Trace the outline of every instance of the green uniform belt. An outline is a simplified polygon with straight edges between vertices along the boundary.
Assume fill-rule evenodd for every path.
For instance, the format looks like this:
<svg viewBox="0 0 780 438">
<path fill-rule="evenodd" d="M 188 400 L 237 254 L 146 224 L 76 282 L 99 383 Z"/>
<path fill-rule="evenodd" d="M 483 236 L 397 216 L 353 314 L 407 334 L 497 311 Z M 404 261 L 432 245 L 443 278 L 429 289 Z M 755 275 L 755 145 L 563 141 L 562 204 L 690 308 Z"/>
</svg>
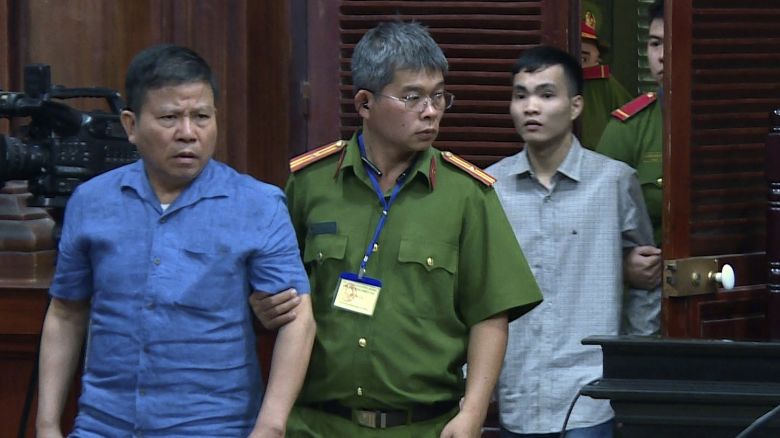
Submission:
<svg viewBox="0 0 780 438">
<path fill-rule="evenodd" d="M 413 423 L 433 419 L 450 411 L 457 405 L 458 401 L 445 401 L 427 405 L 425 404 L 418 404 L 407 410 L 401 410 L 385 411 L 369 409 L 356 409 L 347 407 L 336 401 L 329 401 L 325 402 L 311 404 L 306 406 L 331 414 L 339 416 L 354 422 L 361 426 L 376 429 L 381 429 L 410 424 Z"/>
</svg>

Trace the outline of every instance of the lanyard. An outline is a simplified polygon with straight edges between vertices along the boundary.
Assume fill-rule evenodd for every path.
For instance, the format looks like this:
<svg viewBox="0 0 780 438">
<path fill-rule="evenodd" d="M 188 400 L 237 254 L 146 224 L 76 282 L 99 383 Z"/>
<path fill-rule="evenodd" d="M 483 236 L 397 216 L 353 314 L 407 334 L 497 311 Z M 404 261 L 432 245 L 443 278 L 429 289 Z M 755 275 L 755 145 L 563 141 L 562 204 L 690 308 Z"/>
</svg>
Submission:
<svg viewBox="0 0 780 438">
<path fill-rule="evenodd" d="M 386 222 L 390 208 L 397 196 L 405 180 L 406 174 L 401 175 L 398 179 L 394 187 L 389 200 L 386 199 L 377 179 L 375 172 L 376 171 L 364 162 L 364 166 L 379 199 L 383 206 L 383 210 L 372 238 L 367 247 L 359 268 L 358 278 L 362 278 L 365 273 L 368 260 Z M 358 140 L 361 157 L 365 157 L 365 148 L 362 135 L 358 135 Z"/>
</svg>

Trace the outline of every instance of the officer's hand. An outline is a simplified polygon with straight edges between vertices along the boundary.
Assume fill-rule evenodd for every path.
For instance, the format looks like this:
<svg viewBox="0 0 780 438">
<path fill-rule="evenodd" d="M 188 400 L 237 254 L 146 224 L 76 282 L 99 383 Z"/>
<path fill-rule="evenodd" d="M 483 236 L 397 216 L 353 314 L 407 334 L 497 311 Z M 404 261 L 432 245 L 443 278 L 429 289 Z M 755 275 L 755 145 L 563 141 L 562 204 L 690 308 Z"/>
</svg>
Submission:
<svg viewBox="0 0 780 438">
<path fill-rule="evenodd" d="M 294 310 L 301 301 L 295 289 L 289 289 L 273 295 L 265 292 L 256 291 L 250 295 L 249 302 L 254 314 L 265 328 L 271 330 L 276 329 L 286 324 L 295 319 L 296 315 Z"/>
<path fill-rule="evenodd" d="M 477 415 L 461 410 L 453 419 L 449 421 L 440 434 L 440 438 L 479 438 L 481 435 L 481 430 L 484 419 Z"/>
<path fill-rule="evenodd" d="M 657 288 L 661 281 L 662 267 L 662 257 L 660 249 L 652 246 L 639 246 L 631 249 L 625 256 L 623 262 L 623 271 L 625 279 L 632 288 L 650 290 Z"/>
</svg>

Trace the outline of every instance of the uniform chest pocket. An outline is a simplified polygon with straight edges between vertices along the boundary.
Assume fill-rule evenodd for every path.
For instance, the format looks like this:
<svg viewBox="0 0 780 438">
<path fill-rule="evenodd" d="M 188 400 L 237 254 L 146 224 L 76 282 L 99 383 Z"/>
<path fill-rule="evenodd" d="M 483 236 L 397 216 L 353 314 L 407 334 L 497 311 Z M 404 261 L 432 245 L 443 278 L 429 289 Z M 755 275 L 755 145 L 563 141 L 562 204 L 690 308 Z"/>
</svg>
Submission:
<svg viewBox="0 0 780 438">
<path fill-rule="evenodd" d="M 343 260 L 345 256 L 347 243 L 347 236 L 335 234 L 317 234 L 319 235 L 307 236 L 303 257 L 303 262 L 307 265 L 311 263 L 318 264 L 322 264 L 329 260 Z"/>
<path fill-rule="evenodd" d="M 311 290 L 317 292 L 311 294 L 312 304 L 315 313 L 325 314 L 333 301 L 336 284 L 340 274 L 349 269 L 345 261 L 348 237 L 344 235 L 332 234 L 307 235 L 303 255 L 303 261 L 309 275 Z"/>
<path fill-rule="evenodd" d="M 404 313 L 427 319 L 439 319 L 452 314 L 446 309 L 454 309 L 458 260 L 458 247 L 448 243 L 405 238 L 401 240 L 399 250 L 398 259 L 400 266 L 393 289 L 387 295 L 393 295 L 392 300 L 396 309 Z"/>
</svg>

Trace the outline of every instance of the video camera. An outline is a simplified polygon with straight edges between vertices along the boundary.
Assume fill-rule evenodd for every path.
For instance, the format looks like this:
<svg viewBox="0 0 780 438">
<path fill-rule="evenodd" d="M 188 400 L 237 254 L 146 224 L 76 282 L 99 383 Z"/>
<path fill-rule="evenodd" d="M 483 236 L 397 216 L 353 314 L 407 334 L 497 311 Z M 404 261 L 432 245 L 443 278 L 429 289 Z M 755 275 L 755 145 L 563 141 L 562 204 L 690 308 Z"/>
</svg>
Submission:
<svg viewBox="0 0 780 438">
<path fill-rule="evenodd" d="M 28 190 L 33 194 L 27 204 L 37 207 L 64 207 L 68 198 L 79 184 L 101 173 L 135 161 L 140 158 L 134 145 L 129 142 L 120 121 L 119 114 L 125 106 L 119 92 L 106 88 L 65 88 L 61 86 L 51 86 L 50 66 L 42 64 L 32 64 L 24 68 L 24 92 L 0 92 L 0 118 L 31 117 L 31 122 L 21 128 L 22 135 L 18 138 L 0 134 L 0 187 L 8 180 L 28 180 Z M 105 98 L 112 112 L 99 111 L 82 112 L 53 99 L 65 100 L 72 98 Z"/>
</svg>

